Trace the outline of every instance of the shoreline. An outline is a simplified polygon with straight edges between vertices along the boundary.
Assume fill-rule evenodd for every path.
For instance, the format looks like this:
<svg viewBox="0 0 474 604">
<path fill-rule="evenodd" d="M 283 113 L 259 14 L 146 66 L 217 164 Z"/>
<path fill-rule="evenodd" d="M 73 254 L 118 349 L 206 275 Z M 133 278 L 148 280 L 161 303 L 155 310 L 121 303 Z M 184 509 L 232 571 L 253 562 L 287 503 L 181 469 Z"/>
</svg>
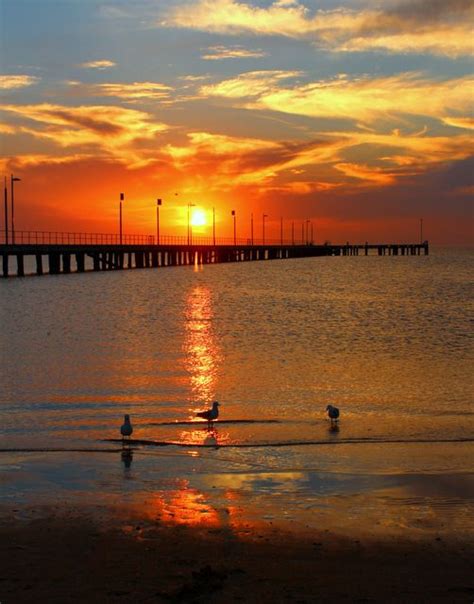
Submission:
<svg viewBox="0 0 474 604">
<path fill-rule="evenodd" d="M 169 602 L 335 602 L 366 601 L 469 602 L 474 594 L 473 568 L 474 546 L 467 540 L 428 536 L 411 540 L 397 536 L 357 538 L 322 528 L 318 530 L 302 527 L 297 533 L 277 523 L 267 521 L 245 522 L 235 530 L 198 521 L 194 526 L 180 524 L 168 525 L 159 519 L 145 518 L 140 509 L 127 506 L 71 506 L 63 503 L 39 508 L 9 505 L 0 507 L 0 547 L 2 563 L 0 574 L 0 594 L 2 602 L 131 602 L 142 601 Z"/>
</svg>

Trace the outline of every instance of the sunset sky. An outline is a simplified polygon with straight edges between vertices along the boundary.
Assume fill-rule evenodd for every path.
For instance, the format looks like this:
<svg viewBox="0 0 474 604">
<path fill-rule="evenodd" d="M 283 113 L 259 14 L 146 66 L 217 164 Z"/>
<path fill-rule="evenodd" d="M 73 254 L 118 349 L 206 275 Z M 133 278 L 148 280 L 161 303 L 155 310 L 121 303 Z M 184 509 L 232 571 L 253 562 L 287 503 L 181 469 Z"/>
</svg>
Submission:
<svg viewBox="0 0 474 604">
<path fill-rule="evenodd" d="M 2 174 L 21 178 L 15 189 L 17 230 L 61 230 L 116 233 L 119 196 L 124 191 L 124 232 L 154 234 L 156 198 L 162 198 L 162 233 L 186 234 L 186 204 L 192 203 L 209 217 L 215 206 L 218 236 L 232 235 L 231 209 L 236 211 L 239 236 L 248 236 L 252 211 L 257 229 L 265 212 L 269 236 L 279 236 L 282 215 L 287 236 L 292 224 L 312 219 L 316 241 L 418 240 L 420 218 L 424 219 L 426 237 L 434 243 L 472 244 L 473 102 L 472 70 L 474 6 L 473 0 L 414 0 L 410 1 L 326 0 L 1 0 L 0 103 Z M 209 221 L 198 232 L 209 233 Z"/>
</svg>

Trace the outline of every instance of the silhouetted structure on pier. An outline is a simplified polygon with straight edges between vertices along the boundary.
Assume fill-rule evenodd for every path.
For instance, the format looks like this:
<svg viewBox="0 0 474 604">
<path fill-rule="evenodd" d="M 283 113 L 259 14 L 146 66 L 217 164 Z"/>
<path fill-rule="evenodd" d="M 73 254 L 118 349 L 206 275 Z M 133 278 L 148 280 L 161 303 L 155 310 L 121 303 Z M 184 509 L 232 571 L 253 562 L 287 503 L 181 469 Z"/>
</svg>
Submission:
<svg viewBox="0 0 474 604">
<path fill-rule="evenodd" d="M 0 253 L 2 260 L 2 274 L 4 278 L 10 275 L 25 276 L 25 257 L 35 257 L 36 275 L 92 271 L 102 271 L 138 268 L 152 268 L 199 264 L 208 264 L 297 258 L 323 256 L 354 256 L 374 254 L 381 256 L 417 255 L 430 253 L 428 241 L 416 244 L 349 244 L 336 245 L 328 243 L 323 245 L 286 243 L 280 244 L 247 244 L 225 245 L 164 243 L 159 245 L 148 243 L 145 236 L 141 242 L 120 244 L 114 243 L 30 243 L 0 244 Z"/>
</svg>

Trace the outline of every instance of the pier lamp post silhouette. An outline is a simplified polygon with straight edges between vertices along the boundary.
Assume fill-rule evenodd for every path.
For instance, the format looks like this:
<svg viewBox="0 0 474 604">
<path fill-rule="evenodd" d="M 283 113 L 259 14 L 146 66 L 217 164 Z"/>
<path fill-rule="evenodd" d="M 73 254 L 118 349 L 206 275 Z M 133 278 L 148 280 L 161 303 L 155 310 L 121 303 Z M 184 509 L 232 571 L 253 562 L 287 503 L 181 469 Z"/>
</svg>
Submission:
<svg viewBox="0 0 474 604">
<path fill-rule="evenodd" d="M 191 208 L 196 206 L 194 205 L 196 204 L 188 203 L 187 206 L 187 246 L 191 245 L 192 241 L 192 229 L 191 225 L 190 216 Z"/>
<path fill-rule="evenodd" d="M 280 241 L 282 247 L 283 245 L 283 217 L 280 217 Z"/>
<path fill-rule="evenodd" d="M 313 245 L 313 225 L 312 220 L 310 224 L 311 226 L 311 245 Z"/>
<path fill-rule="evenodd" d="M 253 213 L 251 213 L 251 244 L 253 247 L 254 243 L 254 224 Z"/>
<path fill-rule="evenodd" d="M 122 203 L 124 200 L 124 193 L 120 193 L 119 210 L 119 241 L 120 245 L 122 245 L 123 237 L 123 230 L 122 209 Z"/>
<path fill-rule="evenodd" d="M 295 243 L 294 228 L 294 221 L 292 221 L 292 244 L 294 247 Z"/>
<path fill-rule="evenodd" d="M 8 216 L 8 199 L 7 182 L 7 178 L 5 175 L 4 180 L 4 212 L 5 234 L 5 244 L 8 245 L 9 243 L 9 239 Z"/>
<path fill-rule="evenodd" d="M 306 220 L 306 245 L 309 245 L 309 228 L 310 220 Z"/>
<path fill-rule="evenodd" d="M 157 238 L 157 245 L 160 245 L 160 213 L 159 211 L 162 204 L 162 199 L 158 198 L 156 201 L 156 218 Z"/>
<path fill-rule="evenodd" d="M 236 246 L 236 213 L 234 209 L 233 211 L 232 209 L 231 214 L 233 218 L 233 224 L 234 242 L 234 246 Z"/>
<path fill-rule="evenodd" d="M 301 225 L 301 243 L 303 246 L 304 242 L 304 221 Z"/>
<path fill-rule="evenodd" d="M 14 214 L 14 182 L 18 182 L 22 179 L 15 177 L 11 174 L 11 224 L 12 244 L 16 243 L 15 242 L 15 235 Z"/>
<path fill-rule="evenodd" d="M 263 214 L 262 217 L 262 244 L 264 247 L 265 243 L 265 221 L 268 216 L 267 214 Z"/>
<path fill-rule="evenodd" d="M 213 245 L 215 248 L 216 244 L 216 237 L 215 220 L 215 207 L 213 207 L 213 225 L 212 229 L 213 235 Z"/>
</svg>

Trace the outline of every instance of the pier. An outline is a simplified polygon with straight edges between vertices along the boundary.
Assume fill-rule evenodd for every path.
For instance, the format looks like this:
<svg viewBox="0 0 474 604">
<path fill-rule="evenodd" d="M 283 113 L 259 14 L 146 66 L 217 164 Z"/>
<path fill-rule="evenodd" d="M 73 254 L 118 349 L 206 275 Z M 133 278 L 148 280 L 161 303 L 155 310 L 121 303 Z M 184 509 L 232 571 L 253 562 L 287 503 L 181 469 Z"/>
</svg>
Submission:
<svg viewBox="0 0 474 604">
<path fill-rule="evenodd" d="M 163 237 L 159 244 L 150 236 L 125 236 L 121 243 L 116 241 L 116 235 L 64 233 L 19 232 L 15 243 L 0 243 L 1 269 L 2 277 L 16 276 L 21 277 L 27 274 L 50 275 L 130 269 L 158 268 L 175 266 L 290 259 L 307 257 L 376 255 L 387 256 L 427 255 L 429 251 L 428 240 L 421 243 L 375 243 L 353 244 L 348 242 L 344 244 L 273 241 L 210 241 L 203 237 L 189 242 L 185 238 L 173 237 Z M 29 271 L 25 268 L 28 258 Z"/>
</svg>

